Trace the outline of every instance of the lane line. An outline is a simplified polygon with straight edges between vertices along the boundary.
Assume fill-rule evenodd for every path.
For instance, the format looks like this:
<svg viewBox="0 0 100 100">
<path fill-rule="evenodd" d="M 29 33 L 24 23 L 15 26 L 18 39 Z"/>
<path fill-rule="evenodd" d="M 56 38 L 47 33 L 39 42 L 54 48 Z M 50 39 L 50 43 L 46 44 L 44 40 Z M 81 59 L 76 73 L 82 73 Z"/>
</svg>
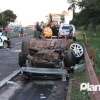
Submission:
<svg viewBox="0 0 100 100">
<path fill-rule="evenodd" d="M 0 82 L 0 88 L 4 86 L 7 82 L 20 73 L 20 69 L 15 71 L 14 71 L 9 75 L 1 81 Z"/>
</svg>

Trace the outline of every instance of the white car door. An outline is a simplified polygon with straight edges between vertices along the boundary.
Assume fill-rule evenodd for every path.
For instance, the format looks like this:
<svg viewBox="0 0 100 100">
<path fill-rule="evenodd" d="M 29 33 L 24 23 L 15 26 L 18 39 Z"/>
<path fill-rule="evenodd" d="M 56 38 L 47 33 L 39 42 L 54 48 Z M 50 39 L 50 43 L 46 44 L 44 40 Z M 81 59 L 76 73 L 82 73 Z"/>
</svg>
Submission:
<svg viewBox="0 0 100 100">
<path fill-rule="evenodd" d="M 7 37 L 3 35 L 2 36 L 2 32 L 0 32 L 0 47 L 4 47 L 3 46 L 4 41 L 7 41 Z"/>
</svg>

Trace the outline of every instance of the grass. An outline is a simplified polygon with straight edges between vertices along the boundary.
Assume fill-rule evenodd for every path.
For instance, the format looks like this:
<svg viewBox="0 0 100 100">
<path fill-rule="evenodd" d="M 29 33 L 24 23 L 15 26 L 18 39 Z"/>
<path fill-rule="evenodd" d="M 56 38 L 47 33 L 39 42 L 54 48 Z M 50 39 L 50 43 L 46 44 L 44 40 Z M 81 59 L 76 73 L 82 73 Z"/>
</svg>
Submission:
<svg viewBox="0 0 100 100">
<path fill-rule="evenodd" d="M 80 90 L 80 85 L 81 83 L 85 83 L 86 82 L 87 84 L 88 80 L 87 76 L 84 70 L 83 72 L 79 72 L 74 74 L 73 78 L 72 83 L 71 95 L 69 96 L 71 96 L 71 100 L 90 100 L 90 98 L 88 92 L 84 91 L 85 92 L 81 91 Z"/>
<path fill-rule="evenodd" d="M 88 93 L 89 92 L 80 92 L 80 86 L 79 88 L 80 84 L 80 83 L 85 82 L 90 82 L 88 81 L 88 77 L 86 73 L 87 72 L 77 72 L 79 73 L 75 73 L 73 77 L 72 85 L 71 96 L 71 100 L 90 100 Z M 98 77 L 100 78 L 100 59 L 99 61 L 100 57 L 100 32 L 97 32 L 95 37 L 91 32 L 86 32 L 87 39 L 91 45 L 91 47 L 95 49 L 96 51 L 96 63 L 95 61 L 96 65 L 95 69 L 96 67 L 96 70 L 95 70 Z M 80 41 L 82 43 L 84 40 L 82 36 L 82 34 L 78 34 L 77 38 L 79 43 Z"/>
<path fill-rule="evenodd" d="M 99 75 L 100 75 L 100 59 L 99 61 L 100 57 L 100 32 L 95 33 L 98 35 L 94 36 L 89 32 L 87 32 L 87 37 L 91 45 L 96 51 L 96 74 Z"/>
<path fill-rule="evenodd" d="M 96 51 L 96 63 L 95 61 L 96 67 L 95 66 L 96 69 L 96 74 L 100 76 L 100 60 L 99 62 L 100 56 L 100 32 L 96 32 L 96 36 L 92 35 L 94 34 L 90 32 L 85 32 L 87 37 L 87 39 L 89 42 L 92 48 L 94 48 Z M 84 40 L 82 34 L 78 34 L 78 38 L 77 36 L 78 40 L 78 41 L 83 42 Z"/>
<path fill-rule="evenodd" d="M 83 71 L 79 72 L 75 72 L 73 75 L 72 82 L 72 87 L 70 97 L 71 95 L 71 100 L 90 100 L 90 97 L 88 92 L 84 91 L 85 92 L 81 91 L 80 90 L 80 85 L 81 83 L 85 83 L 89 82 L 88 79 L 88 77 L 85 71 L 81 72 Z M 84 39 L 83 38 L 83 34 L 78 33 L 80 34 L 77 35 L 77 42 L 82 43 L 83 43 Z"/>
</svg>

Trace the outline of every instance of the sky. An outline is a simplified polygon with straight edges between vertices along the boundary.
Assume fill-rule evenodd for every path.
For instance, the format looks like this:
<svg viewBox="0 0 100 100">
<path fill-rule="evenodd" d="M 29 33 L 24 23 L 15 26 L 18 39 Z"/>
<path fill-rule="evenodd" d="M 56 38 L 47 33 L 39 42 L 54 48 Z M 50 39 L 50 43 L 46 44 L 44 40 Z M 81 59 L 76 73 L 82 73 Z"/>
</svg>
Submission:
<svg viewBox="0 0 100 100">
<path fill-rule="evenodd" d="M 21 24 L 25 26 L 26 25 L 31 25 L 35 22 L 39 20 L 45 19 L 43 18 L 50 13 L 58 13 L 64 10 L 68 10 L 67 9 L 69 5 L 67 2 L 67 0 L 0 0 L 0 12 L 4 10 L 9 9 L 13 11 L 17 16 L 16 22 Z"/>
</svg>

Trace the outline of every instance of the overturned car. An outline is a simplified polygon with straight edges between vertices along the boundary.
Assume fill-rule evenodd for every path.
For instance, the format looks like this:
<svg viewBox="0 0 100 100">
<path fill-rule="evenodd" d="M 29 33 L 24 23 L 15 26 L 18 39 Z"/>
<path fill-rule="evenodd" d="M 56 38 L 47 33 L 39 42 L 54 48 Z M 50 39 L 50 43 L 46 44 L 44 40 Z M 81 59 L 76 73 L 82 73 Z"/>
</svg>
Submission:
<svg viewBox="0 0 100 100">
<path fill-rule="evenodd" d="M 27 68 L 27 64 L 28 62 L 28 66 L 35 68 L 62 68 L 67 70 L 67 71 L 71 70 L 71 66 L 73 66 L 78 63 L 79 63 L 79 62 L 83 56 L 84 55 L 84 51 L 83 46 L 78 43 L 73 42 L 73 40 L 69 39 L 68 40 L 65 38 L 57 38 L 53 37 L 55 38 L 45 39 L 39 39 L 33 38 L 30 40 L 24 40 L 22 43 L 21 52 L 19 54 L 19 65 L 20 67 L 24 67 L 26 66 Z"/>
</svg>

